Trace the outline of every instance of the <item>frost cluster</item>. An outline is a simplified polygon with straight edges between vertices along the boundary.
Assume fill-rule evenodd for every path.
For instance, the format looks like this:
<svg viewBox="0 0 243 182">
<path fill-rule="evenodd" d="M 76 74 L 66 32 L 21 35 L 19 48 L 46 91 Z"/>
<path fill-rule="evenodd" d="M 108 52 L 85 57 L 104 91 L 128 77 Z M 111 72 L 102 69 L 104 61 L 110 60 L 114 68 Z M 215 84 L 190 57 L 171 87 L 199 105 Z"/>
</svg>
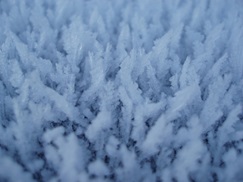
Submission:
<svg viewBox="0 0 243 182">
<path fill-rule="evenodd" d="M 55 0 L 0 0 L 0 178 L 0 182 L 30 182 L 34 181 L 67 182 L 220 182 L 243 182 L 243 0 L 237 0 Z"/>
</svg>

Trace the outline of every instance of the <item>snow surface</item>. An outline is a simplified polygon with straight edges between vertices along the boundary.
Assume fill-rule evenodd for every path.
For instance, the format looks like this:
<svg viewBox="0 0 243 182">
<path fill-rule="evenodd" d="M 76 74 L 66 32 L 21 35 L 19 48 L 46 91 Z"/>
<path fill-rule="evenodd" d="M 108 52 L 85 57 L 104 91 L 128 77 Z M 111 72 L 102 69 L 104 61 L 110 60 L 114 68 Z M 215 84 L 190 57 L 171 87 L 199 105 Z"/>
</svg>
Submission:
<svg viewBox="0 0 243 182">
<path fill-rule="evenodd" d="M 55 0 L 0 0 L 0 182 L 30 182 L 34 181 L 69 182 L 107 182 L 111 181 L 126 182 L 243 182 L 243 0 L 237 0 Z"/>
</svg>

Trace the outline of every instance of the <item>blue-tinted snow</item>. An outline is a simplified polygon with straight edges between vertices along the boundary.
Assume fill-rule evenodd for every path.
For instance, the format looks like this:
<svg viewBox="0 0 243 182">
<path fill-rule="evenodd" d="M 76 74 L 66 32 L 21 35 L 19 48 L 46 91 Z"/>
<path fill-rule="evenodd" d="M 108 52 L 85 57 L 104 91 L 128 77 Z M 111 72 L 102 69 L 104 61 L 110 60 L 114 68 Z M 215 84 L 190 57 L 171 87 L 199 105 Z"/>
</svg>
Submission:
<svg viewBox="0 0 243 182">
<path fill-rule="evenodd" d="M 208 181 L 237 182 L 243 181 L 243 31 L 243 0 L 82 0 L 60 0 L 56 1 L 44 0 L 0 0 L 0 144 L 0 181 L 7 182 L 57 181 L 66 182 L 124 181 L 133 182 L 185 182 L 189 181 L 202 182 Z"/>
</svg>

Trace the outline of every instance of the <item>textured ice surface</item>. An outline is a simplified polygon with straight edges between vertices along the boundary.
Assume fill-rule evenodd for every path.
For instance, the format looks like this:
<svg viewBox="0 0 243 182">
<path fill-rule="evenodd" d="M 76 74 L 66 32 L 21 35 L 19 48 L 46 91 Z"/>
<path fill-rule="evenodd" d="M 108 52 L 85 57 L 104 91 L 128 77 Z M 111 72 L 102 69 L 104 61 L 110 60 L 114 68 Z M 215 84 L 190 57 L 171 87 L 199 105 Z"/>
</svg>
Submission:
<svg viewBox="0 0 243 182">
<path fill-rule="evenodd" d="M 243 176 L 243 0 L 66 0 L 0 0 L 0 182 L 30 182 L 34 181 L 69 182 L 113 182 L 243 182 Z"/>
</svg>

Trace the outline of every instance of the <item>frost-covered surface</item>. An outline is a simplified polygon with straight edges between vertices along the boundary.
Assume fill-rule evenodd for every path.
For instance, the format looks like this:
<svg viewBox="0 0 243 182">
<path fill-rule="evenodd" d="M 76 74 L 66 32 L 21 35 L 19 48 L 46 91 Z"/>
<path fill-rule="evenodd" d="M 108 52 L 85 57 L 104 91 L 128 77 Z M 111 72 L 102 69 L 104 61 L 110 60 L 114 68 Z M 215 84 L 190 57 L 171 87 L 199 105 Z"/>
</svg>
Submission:
<svg viewBox="0 0 243 182">
<path fill-rule="evenodd" d="M 213 181 L 232 182 L 243 181 L 243 0 L 85 0 L 0 0 L 0 159 L 0 181 L 19 182 L 45 181 L 80 182 L 96 181 L 145 182 L 208 182 Z"/>
</svg>

